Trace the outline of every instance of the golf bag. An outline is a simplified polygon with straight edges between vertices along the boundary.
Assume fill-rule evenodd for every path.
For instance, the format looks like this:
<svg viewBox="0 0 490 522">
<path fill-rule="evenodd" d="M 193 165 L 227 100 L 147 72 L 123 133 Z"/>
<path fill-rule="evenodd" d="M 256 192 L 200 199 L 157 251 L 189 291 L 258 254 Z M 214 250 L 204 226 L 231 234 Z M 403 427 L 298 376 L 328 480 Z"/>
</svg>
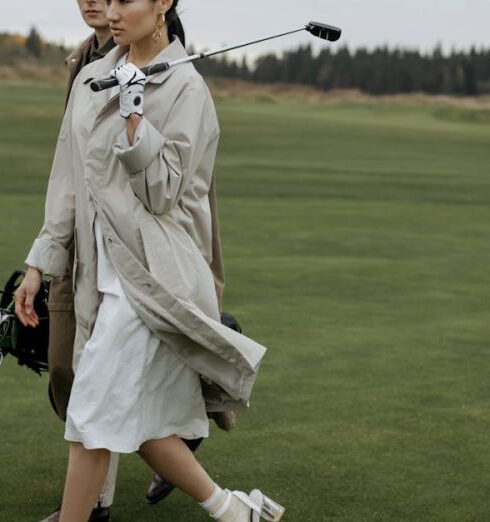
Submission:
<svg viewBox="0 0 490 522">
<path fill-rule="evenodd" d="M 17 358 L 19 366 L 25 365 L 40 375 L 48 370 L 48 357 L 47 357 L 49 337 L 47 298 L 49 291 L 49 281 L 42 281 L 40 290 L 34 301 L 34 306 L 39 319 L 39 326 L 35 328 L 28 326 L 23 326 L 16 315 L 13 294 L 20 284 L 19 279 L 25 275 L 25 271 L 17 270 L 9 278 L 3 291 L 0 291 L 0 365 L 5 356 L 9 354 Z"/>
</svg>

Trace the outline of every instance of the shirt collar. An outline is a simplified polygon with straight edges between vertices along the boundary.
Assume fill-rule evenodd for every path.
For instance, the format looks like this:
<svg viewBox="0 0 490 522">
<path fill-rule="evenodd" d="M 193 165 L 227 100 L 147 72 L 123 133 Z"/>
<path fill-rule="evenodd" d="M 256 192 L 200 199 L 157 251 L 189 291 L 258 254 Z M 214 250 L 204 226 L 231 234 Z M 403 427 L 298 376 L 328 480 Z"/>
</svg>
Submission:
<svg viewBox="0 0 490 522">
<path fill-rule="evenodd" d="M 101 47 L 97 47 L 97 39 L 94 35 L 91 45 L 89 53 L 89 62 L 90 62 L 104 58 L 116 45 L 112 37 L 109 38 L 105 44 Z"/>
</svg>

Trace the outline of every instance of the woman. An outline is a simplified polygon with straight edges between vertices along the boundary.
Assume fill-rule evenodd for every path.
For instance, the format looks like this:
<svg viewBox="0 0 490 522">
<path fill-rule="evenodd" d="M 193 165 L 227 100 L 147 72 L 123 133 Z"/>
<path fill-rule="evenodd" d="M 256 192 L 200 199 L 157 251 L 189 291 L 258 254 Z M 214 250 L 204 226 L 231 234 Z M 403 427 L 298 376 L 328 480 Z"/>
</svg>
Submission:
<svg viewBox="0 0 490 522">
<path fill-rule="evenodd" d="M 44 224 L 27 257 L 27 275 L 16 293 L 16 311 L 23 324 L 36 326 L 39 322 L 32 304 L 43 274 L 58 277 L 66 273 L 68 244 L 74 237 L 76 256 L 73 271 L 77 328 L 74 351 L 75 378 L 68 408 L 65 438 L 70 441 L 69 461 L 61 514 L 61 522 L 86 522 L 108 469 L 109 451 L 128 453 L 136 451 L 156 472 L 194 498 L 214 518 L 222 521 L 279 520 L 284 510 L 257 489 L 248 494 L 223 490 L 213 482 L 181 440 L 208 436 L 207 412 L 246 407 L 265 347 L 220 324 L 216 292 L 211 271 L 211 228 L 208 196 L 219 135 L 219 128 L 212 99 L 204 81 L 190 62 L 146 79 L 140 69 L 145 65 L 187 57 L 184 34 L 176 9 L 176 0 L 107 0 L 107 15 L 117 47 L 101 60 L 84 67 L 75 81 L 58 138 L 48 189 Z M 106 93 L 92 93 L 88 86 L 91 79 L 105 76 L 111 69 L 120 86 Z"/>
</svg>

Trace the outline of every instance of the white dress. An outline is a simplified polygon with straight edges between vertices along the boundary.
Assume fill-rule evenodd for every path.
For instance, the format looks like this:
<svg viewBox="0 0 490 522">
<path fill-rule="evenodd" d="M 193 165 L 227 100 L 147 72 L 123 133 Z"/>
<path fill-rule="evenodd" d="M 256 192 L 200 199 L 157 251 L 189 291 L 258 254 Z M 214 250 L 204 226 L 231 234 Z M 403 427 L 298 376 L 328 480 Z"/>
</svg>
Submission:
<svg viewBox="0 0 490 522">
<path fill-rule="evenodd" d="M 137 451 L 143 442 L 172 435 L 187 439 L 208 437 L 209 425 L 199 375 L 189 367 L 163 342 L 150 330 L 131 307 L 108 255 L 97 214 L 94 222 L 97 250 L 97 285 L 103 296 L 92 334 L 84 346 L 76 371 L 67 411 L 65 439 L 69 441 L 80 442 L 88 449 L 105 448 L 116 453 L 131 453 Z"/>
<path fill-rule="evenodd" d="M 67 411 L 65 440 L 82 442 L 87 449 L 105 448 L 118 453 L 131 453 L 139 449 L 140 445 L 147 440 L 163 438 L 174 434 L 186 439 L 208 437 L 209 427 L 199 376 L 156 336 L 137 315 L 127 299 L 107 253 L 97 215 L 95 223 L 98 263 L 97 277 L 99 290 L 103 296 L 92 334 L 83 349 L 76 371 Z"/>
</svg>

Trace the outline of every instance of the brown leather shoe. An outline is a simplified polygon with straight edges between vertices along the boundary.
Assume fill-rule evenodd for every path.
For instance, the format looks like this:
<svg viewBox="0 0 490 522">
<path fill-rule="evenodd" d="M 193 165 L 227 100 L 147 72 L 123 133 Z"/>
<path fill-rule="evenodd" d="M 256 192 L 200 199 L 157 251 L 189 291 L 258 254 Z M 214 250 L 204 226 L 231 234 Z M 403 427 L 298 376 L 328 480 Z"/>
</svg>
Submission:
<svg viewBox="0 0 490 522">
<path fill-rule="evenodd" d="M 225 431 L 230 431 L 236 427 L 236 413 L 232 409 L 228 411 L 220 412 L 211 412 L 207 415 L 214 420 L 219 428 Z"/>
<path fill-rule="evenodd" d="M 158 503 L 168 496 L 176 487 L 172 485 L 163 480 L 158 474 L 155 474 L 149 486 L 146 497 L 149 504 L 154 504 Z"/>
</svg>

